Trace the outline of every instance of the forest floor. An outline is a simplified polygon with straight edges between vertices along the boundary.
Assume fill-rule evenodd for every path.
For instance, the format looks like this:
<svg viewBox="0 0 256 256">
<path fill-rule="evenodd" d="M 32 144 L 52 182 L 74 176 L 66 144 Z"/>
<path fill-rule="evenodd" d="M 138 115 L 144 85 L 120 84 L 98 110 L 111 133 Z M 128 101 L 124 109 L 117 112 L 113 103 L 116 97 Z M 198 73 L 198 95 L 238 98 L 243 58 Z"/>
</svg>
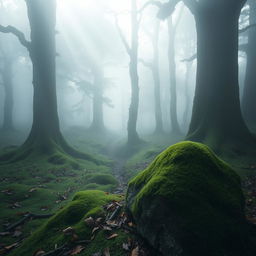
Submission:
<svg viewBox="0 0 256 256">
<path fill-rule="evenodd" d="M 181 137 L 173 137 L 170 140 L 171 135 L 151 136 L 147 136 L 143 137 L 144 142 L 133 149 L 133 153 L 124 146 L 124 139 L 111 133 L 103 133 L 100 135 L 78 128 L 64 132 L 64 134 L 70 144 L 81 151 L 87 152 L 96 157 L 102 160 L 105 164 L 99 165 L 86 161 L 78 160 L 78 166 L 70 165 L 70 162 L 59 164 L 51 163 L 45 159 L 38 160 L 32 159 L 29 161 L 21 162 L 7 166 L 0 166 L 0 255 L 4 254 L 17 246 L 23 240 L 27 237 L 43 223 L 47 217 L 64 207 L 72 198 L 75 192 L 90 189 L 94 189 L 101 190 L 124 196 L 127 187 L 128 181 L 142 170 L 146 168 L 151 161 L 162 151 L 169 146 L 181 140 Z M 239 164 L 237 162 L 231 163 L 242 178 L 242 183 L 244 192 L 246 199 L 246 214 L 248 219 L 256 224 L 256 160 L 255 165 L 244 162 Z M 22 140 L 22 136 L 18 136 L 16 142 L 13 136 L 10 145 L 20 144 Z M 5 142 L 1 143 L 0 137 L 0 145 L 7 146 L 7 136 L 4 136 Z"/>
</svg>

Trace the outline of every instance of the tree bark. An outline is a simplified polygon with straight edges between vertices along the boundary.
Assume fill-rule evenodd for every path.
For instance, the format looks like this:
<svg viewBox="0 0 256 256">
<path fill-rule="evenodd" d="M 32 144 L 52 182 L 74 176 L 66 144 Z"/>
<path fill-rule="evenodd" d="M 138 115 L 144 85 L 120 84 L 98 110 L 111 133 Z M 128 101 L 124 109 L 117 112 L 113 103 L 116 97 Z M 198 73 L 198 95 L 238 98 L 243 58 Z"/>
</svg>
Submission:
<svg viewBox="0 0 256 256">
<path fill-rule="evenodd" d="M 56 24 L 56 0 L 26 0 L 27 10 L 31 31 L 31 42 L 26 41 L 24 34 L 15 28 L 10 26 L 6 27 L 0 26 L 1 32 L 6 33 L 12 33 L 17 36 L 21 44 L 27 48 L 29 52 L 33 67 L 33 86 L 34 90 L 33 105 L 33 122 L 30 134 L 24 144 L 18 150 L 6 154 L 0 157 L 0 160 L 7 162 L 13 162 L 23 160 L 32 154 L 45 155 L 50 156 L 56 153 L 63 153 L 71 156 L 88 160 L 98 163 L 100 163 L 89 155 L 79 152 L 68 145 L 61 134 L 60 129 L 57 107 L 56 82 L 56 43 L 55 38 L 56 32 L 55 28 Z"/>
<path fill-rule="evenodd" d="M 168 58 L 169 64 L 170 84 L 170 112 L 171 128 L 171 132 L 174 134 L 179 134 L 181 133 L 177 115 L 177 99 L 176 78 L 176 73 L 175 52 L 175 36 L 172 19 L 172 15 L 168 20 L 168 29 L 169 39 Z"/>
<path fill-rule="evenodd" d="M 130 59 L 130 63 L 129 68 L 131 83 L 131 101 L 129 110 L 128 127 L 127 125 L 128 136 L 128 140 L 127 144 L 132 145 L 137 144 L 140 140 L 137 131 L 138 108 L 139 106 L 139 88 L 138 65 L 138 37 L 139 23 L 137 15 L 137 0 L 131 0 L 131 18 L 132 36 L 131 40 Z"/>
<path fill-rule="evenodd" d="M 3 59 L 3 63 L 2 78 L 5 95 L 4 104 L 4 111 L 3 126 L 3 130 L 8 131 L 14 130 L 13 119 L 13 109 L 14 105 L 13 92 L 13 75 L 12 71 L 13 65 L 12 60 L 6 56 L 4 56 Z"/>
<path fill-rule="evenodd" d="M 186 67 L 185 82 L 185 108 L 183 116 L 183 125 L 186 127 L 188 127 L 189 123 L 190 112 L 191 106 L 191 97 L 189 91 L 189 84 L 191 72 L 192 67 L 193 63 L 189 61 L 189 62 L 186 63 Z"/>
<path fill-rule="evenodd" d="M 160 83 L 159 64 L 159 42 L 160 24 L 160 20 L 156 20 L 156 25 L 155 32 L 153 40 L 153 50 L 154 54 L 152 70 L 154 83 L 154 87 L 155 105 L 155 124 L 156 122 L 155 132 L 156 134 L 163 133 L 163 122 L 162 118 L 161 99 L 161 92 Z"/>
<path fill-rule="evenodd" d="M 256 52 L 255 48 L 256 44 L 256 27 L 253 27 L 248 30 L 248 43 L 246 48 L 247 60 L 246 72 L 245 79 L 243 95 L 242 100 L 242 112 L 245 120 L 249 127 L 256 128 L 256 74 L 255 70 L 256 64 Z M 249 0 L 248 2 L 250 10 L 250 14 L 249 19 L 250 25 L 256 24 L 256 2 L 253 0 Z"/>
<path fill-rule="evenodd" d="M 93 101 L 93 119 L 92 123 L 91 128 L 96 131 L 101 131 L 105 130 L 104 124 L 103 105 L 103 91 L 104 77 L 104 73 L 102 69 L 98 67 L 92 69 L 94 76 L 94 82 Z"/>
<path fill-rule="evenodd" d="M 39 148 L 44 152 L 50 152 L 53 143 L 59 144 L 62 143 L 63 138 L 60 132 L 59 121 L 57 109 L 56 80 L 56 47 L 55 43 L 56 7 L 56 2 L 53 0 L 28 0 L 26 1 L 31 33 L 31 42 L 30 55 L 33 66 L 33 86 L 34 90 L 33 105 L 33 122 L 30 134 L 25 144 L 32 144 L 36 143 Z"/>
<path fill-rule="evenodd" d="M 238 22 L 239 16 L 242 6 L 242 0 L 235 3 L 231 1 L 218 1 L 213 3 L 210 7 L 206 4 L 199 7 L 195 15 L 198 45 L 197 48 L 197 58 L 198 62 L 196 88 L 193 109 L 192 118 L 187 138 L 191 140 L 203 142 L 211 146 L 215 149 L 220 149 L 220 147 L 229 144 L 237 148 L 241 147 L 241 143 L 247 144 L 253 140 L 253 138 L 248 130 L 242 117 L 239 98 L 238 69 Z"/>
</svg>

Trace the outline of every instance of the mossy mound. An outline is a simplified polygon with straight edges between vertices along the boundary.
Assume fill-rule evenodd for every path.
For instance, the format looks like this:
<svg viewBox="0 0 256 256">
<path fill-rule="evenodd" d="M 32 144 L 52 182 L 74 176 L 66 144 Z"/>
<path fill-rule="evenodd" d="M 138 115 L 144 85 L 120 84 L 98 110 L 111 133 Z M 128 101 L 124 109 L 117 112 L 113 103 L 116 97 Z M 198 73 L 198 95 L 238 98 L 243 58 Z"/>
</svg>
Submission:
<svg viewBox="0 0 256 256">
<path fill-rule="evenodd" d="M 35 251 L 39 250 L 50 251 L 54 249 L 56 245 L 60 246 L 72 239 L 72 236 L 68 236 L 63 233 L 63 230 L 69 227 L 72 227 L 76 234 L 78 240 L 90 240 L 92 235 L 92 230 L 83 220 L 89 217 L 100 217 L 103 213 L 103 206 L 112 201 L 120 201 L 121 199 L 119 196 L 106 193 L 102 191 L 90 190 L 92 191 L 85 191 L 76 193 L 72 201 L 47 221 L 24 242 L 21 247 L 12 252 L 10 255 L 16 255 L 29 256 L 33 255 Z M 91 248 L 94 245 L 90 245 Z"/>
<path fill-rule="evenodd" d="M 249 232 L 250 228 L 245 219 L 244 212 L 244 197 L 241 188 L 239 176 L 231 169 L 231 167 L 221 160 L 207 147 L 199 143 L 187 142 L 183 142 L 172 146 L 158 156 L 149 167 L 132 180 L 129 184 L 127 195 L 127 206 L 134 218 L 138 228 L 139 233 L 155 248 L 164 255 L 255 255 L 255 249 L 249 241 Z"/>
</svg>

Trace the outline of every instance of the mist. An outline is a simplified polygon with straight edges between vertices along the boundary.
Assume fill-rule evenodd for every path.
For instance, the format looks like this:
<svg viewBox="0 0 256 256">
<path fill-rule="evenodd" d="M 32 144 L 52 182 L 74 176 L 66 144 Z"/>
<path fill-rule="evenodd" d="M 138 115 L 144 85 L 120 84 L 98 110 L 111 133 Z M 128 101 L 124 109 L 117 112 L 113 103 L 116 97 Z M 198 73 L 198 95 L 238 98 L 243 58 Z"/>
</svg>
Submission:
<svg viewBox="0 0 256 256">
<path fill-rule="evenodd" d="M 256 120 L 255 110 L 256 104 L 256 4 L 255 0 L 162 0 L 158 1 L 144 0 L 0 0 L 0 210 L 0 254 L 13 256 L 80 255 L 84 256 L 157 255 L 169 256 L 180 255 L 238 256 L 243 255 L 252 256 L 256 254 L 255 240 L 256 196 L 255 192 Z"/>
</svg>

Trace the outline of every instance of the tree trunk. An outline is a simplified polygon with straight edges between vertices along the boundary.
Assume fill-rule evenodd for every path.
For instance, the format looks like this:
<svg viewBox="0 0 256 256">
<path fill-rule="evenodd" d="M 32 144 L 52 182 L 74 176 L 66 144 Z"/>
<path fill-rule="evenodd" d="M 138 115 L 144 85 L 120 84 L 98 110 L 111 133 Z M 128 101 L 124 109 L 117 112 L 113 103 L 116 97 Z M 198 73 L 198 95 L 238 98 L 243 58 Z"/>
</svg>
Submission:
<svg viewBox="0 0 256 256">
<path fill-rule="evenodd" d="M 139 29 L 137 13 L 137 0 L 131 0 L 131 6 L 132 4 L 131 13 L 132 36 L 131 44 L 130 59 L 130 63 L 129 67 L 131 83 L 131 102 L 129 110 L 128 127 L 127 126 L 128 136 L 128 145 L 130 145 L 137 144 L 140 140 L 137 131 L 137 120 L 138 116 L 139 98 L 139 88 L 138 65 L 138 31 Z"/>
<path fill-rule="evenodd" d="M 245 120 L 249 126 L 255 129 L 256 127 L 256 74 L 255 70 L 256 64 L 256 52 L 255 48 L 256 44 L 256 28 L 254 27 L 253 27 L 249 29 L 248 34 L 248 42 L 246 51 L 247 55 L 247 61 L 245 81 L 242 102 L 242 110 Z M 256 4 L 255 0 L 249 0 L 248 2 L 250 9 L 250 15 L 249 19 L 251 25 L 256 23 Z"/>
<path fill-rule="evenodd" d="M 9 58 L 5 56 L 3 59 L 3 70 L 2 75 L 3 85 L 5 93 L 4 106 L 4 111 L 3 126 L 3 130 L 8 131 L 10 131 L 14 129 L 13 122 L 13 108 L 14 104 L 13 95 L 13 83 L 12 79 L 13 79 L 12 69 L 13 65 L 12 60 L 8 59 Z"/>
<path fill-rule="evenodd" d="M 33 106 L 33 125 L 28 139 L 25 144 L 36 144 L 44 153 L 52 151 L 51 150 L 53 143 L 60 144 L 63 139 L 60 130 L 57 109 L 56 82 L 56 50 L 55 41 L 56 9 L 56 4 L 54 0 L 28 0 L 27 3 L 28 14 L 31 30 L 31 46 L 30 55 L 33 66 L 33 85 L 34 89 Z"/>
<path fill-rule="evenodd" d="M 191 104 L 191 97 L 189 91 L 189 84 L 191 72 L 192 67 L 193 63 L 189 61 L 189 62 L 186 63 L 186 67 L 185 82 L 185 108 L 183 116 L 183 123 L 184 127 L 188 127 L 190 114 Z"/>
<path fill-rule="evenodd" d="M 177 115 L 177 101 L 176 80 L 176 73 L 175 52 L 175 35 L 172 20 L 172 15 L 168 20 L 168 25 L 169 43 L 168 56 L 169 64 L 170 84 L 170 112 L 171 128 L 171 132 L 175 134 L 179 134 L 181 133 Z"/>
<path fill-rule="evenodd" d="M 152 73 L 153 71 L 154 86 L 155 106 L 155 121 L 156 125 L 155 132 L 156 134 L 163 133 L 163 123 L 162 118 L 161 99 L 161 95 L 160 90 L 161 92 L 160 83 L 159 64 L 159 38 L 160 20 L 157 20 L 156 23 L 155 34 L 153 40 L 153 49 L 154 53 L 153 66 Z"/>
<path fill-rule="evenodd" d="M 101 131 L 105 130 L 104 124 L 103 107 L 103 90 L 104 76 L 104 72 L 98 68 L 93 70 L 94 78 L 94 82 L 93 101 L 93 119 L 92 123 L 91 128 L 96 131 Z"/>
<path fill-rule="evenodd" d="M 192 117 L 190 127 L 187 138 L 191 140 L 204 142 L 215 149 L 220 149 L 221 146 L 228 145 L 237 149 L 241 146 L 242 141 L 246 144 L 252 141 L 253 138 L 247 128 L 242 117 L 239 98 L 238 69 L 238 21 L 240 12 L 242 7 L 241 4 L 225 1 L 221 1 L 209 7 L 201 7 L 195 15 L 198 41 L 197 52 L 197 58 L 198 62 L 196 87 Z"/>
</svg>

